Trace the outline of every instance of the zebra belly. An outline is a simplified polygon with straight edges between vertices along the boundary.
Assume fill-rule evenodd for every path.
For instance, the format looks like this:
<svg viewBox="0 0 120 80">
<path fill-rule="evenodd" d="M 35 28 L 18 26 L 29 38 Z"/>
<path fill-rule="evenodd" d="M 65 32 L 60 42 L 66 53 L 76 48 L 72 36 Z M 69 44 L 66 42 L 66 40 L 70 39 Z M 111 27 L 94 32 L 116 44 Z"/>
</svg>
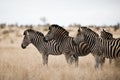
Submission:
<svg viewBox="0 0 120 80">
<path fill-rule="evenodd" d="M 85 56 L 89 54 L 91 52 L 85 48 L 84 49 L 80 49 L 76 50 L 78 55 L 79 56 Z"/>
<path fill-rule="evenodd" d="M 50 55 L 61 55 L 63 53 L 50 53 Z"/>
<path fill-rule="evenodd" d="M 78 53 L 78 56 L 87 56 L 89 54 L 84 54 Z"/>
<path fill-rule="evenodd" d="M 54 48 L 50 47 L 52 48 L 49 48 L 48 53 L 52 55 L 61 55 L 63 53 L 57 48 L 59 47 Z"/>
</svg>

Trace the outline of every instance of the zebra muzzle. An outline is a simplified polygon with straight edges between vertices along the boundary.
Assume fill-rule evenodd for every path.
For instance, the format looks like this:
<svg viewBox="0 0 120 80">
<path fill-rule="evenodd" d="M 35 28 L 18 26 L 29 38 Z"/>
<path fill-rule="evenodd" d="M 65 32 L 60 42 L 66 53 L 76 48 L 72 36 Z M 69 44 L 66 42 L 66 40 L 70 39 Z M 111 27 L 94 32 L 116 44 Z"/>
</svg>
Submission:
<svg viewBox="0 0 120 80">
<path fill-rule="evenodd" d="M 24 50 L 26 47 L 26 45 L 25 47 L 22 43 L 21 46 Z"/>
</svg>

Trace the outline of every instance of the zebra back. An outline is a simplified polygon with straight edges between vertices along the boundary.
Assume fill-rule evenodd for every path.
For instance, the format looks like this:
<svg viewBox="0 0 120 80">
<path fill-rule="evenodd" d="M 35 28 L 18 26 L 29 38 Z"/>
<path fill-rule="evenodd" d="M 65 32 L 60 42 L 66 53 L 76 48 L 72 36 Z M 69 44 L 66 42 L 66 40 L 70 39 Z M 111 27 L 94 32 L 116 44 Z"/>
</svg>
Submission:
<svg viewBox="0 0 120 80">
<path fill-rule="evenodd" d="M 111 40 L 108 40 L 100 38 L 96 38 L 96 42 L 97 48 L 100 53 L 100 55 L 102 55 L 107 58 L 112 58 L 110 59 L 120 57 L 120 38 L 115 39 Z"/>
<path fill-rule="evenodd" d="M 99 37 L 99 35 L 95 32 L 89 28 L 85 27 L 81 27 L 82 31 L 85 35 L 88 35 L 92 37 Z"/>
<path fill-rule="evenodd" d="M 45 40 L 48 41 L 52 40 L 53 39 L 57 41 L 58 43 L 58 44 L 62 42 L 62 38 L 68 37 L 69 36 L 69 32 L 60 26 L 56 24 L 52 24 L 54 25 L 49 26 L 49 31 L 45 37 Z"/>
</svg>

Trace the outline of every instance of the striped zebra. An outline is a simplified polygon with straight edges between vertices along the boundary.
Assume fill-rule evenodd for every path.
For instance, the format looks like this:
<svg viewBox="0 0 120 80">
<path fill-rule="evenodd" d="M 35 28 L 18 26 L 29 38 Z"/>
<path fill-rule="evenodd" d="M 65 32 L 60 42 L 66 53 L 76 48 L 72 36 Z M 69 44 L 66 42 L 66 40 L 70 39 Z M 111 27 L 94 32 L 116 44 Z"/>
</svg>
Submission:
<svg viewBox="0 0 120 80">
<path fill-rule="evenodd" d="M 101 35 L 100 33 L 101 38 L 108 40 L 114 40 L 116 38 L 114 38 L 112 33 L 108 32 L 103 29 L 101 32 Z M 116 58 L 114 59 L 115 61 L 115 65 L 119 63 L 120 58 Z M 109 59 L 110 65 L 112 63 L 112 59 Z"/>
<path fill-rule="evenodd" d="M 113 38 L 113 34 L 109 32 L 108 32 L 103 29 L 100 33 L 100 37 L 107 40 L 112 40 L 116 38 Z M 109 63 L 111 64 L 112 63 L 112 59 L 109 59 Z"/>
<path fill-rule="evenodd" d="M 89 54 L 90 52 L 90 48 L 89 50 L 90 47 L 84 42 L 80 42 L 79 44 L 75 44 L 74 39 L 73 41 L 74 38 L 69 36 L 68 33 L 69 32 L 62 27 L 56 24 L 54 24 L 49 27 L 49 32 L 46 34 L 45 39 L 47 41 L 49 41 L 53 39 L 57 42 L 60 49 L 64 51 L 63 52 L 70 54 L 73 54 L 76 58 L 77 56 L 77 62 L 78 60 L 78 56 L 85 56 Z M 75 65 L 78 66 L 78 63 Z"/>
<path fill-rule="evenodd" d="M 48 65 L 48 56 L 51 55 L 61 55 L 62 53 L 62 51 L 58 45 L 55 40 L 53 40 L 46 42 L 44 39 L 44 35 L 40 32 L 30 29 L 28 29 L 24 31 L 24 36 L 21 46 L 24 50 L 31 42 L 34 46 L 35 46 L 42 55 L 43 63 L 43 65 Z M 71 59 L 69 60 L 74 60 L 74 56 L 73 58 L 72 55 L 66 54 L 65 57 L 68 63 L 69 63 L 68 60 Z"/>
<path fill-rule="evenodd" d="M 109 58 L 110 59 L 115 58 L 120 56 L 120 39 L 107 40 L 105 39 L 99 38 L 99 35 L 90 29 L 86 27 L 81 27 L 82 31 L 79 29 L 75 40 L 73 40 L 77 43 L 79 43 L 79 41 L 82 41 L 82 40 L 78 40 L 82 37 L 83 40 L 84 41 L 89 44 L 89 45 L 91 48 L 91 53 L 94 55 L 95 59 L 95 68 L 98 68 L 99 64 L 101 64 L 101 67 L 105 61 L 105 58 Z"/>
<path fill-rule="evenodd" d="M 96 53 L 97 53 L 96 47 L 96 43 L 94 42 L 96 42 L 95 38 L 100 36 L 97 34 L 97 33 L 86 27 L 81 27 L 80 29 L 79 27 L 76 37 L 75 36 L 74 41 L 77 45 L 78 44 L 82 41 L 83 41 L 89 45 L 90 47 L 90 53 L 92 53 L 92 54 L 95 58 L 95 68 L 96 70 L 99 66 L 100 63 L 102 69 L 102 67 L 105 61 L 105 57 L 99 57 L 99 59 L 97 59 L 96 55 L 97 57 Z"/>
</svg>

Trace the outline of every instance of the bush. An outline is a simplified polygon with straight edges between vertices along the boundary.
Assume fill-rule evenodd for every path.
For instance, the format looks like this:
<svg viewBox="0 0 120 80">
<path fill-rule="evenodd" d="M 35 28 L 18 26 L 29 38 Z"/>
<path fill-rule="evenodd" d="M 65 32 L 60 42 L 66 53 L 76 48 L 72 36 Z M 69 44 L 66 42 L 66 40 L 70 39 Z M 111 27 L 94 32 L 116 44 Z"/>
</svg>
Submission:
<svg viewBox="0 0 120 80">
<path fill-rule="evenodd" d="M 114 27 L 114 31 L 117 31 L 119 29 L 120 25 L 120 23 L 116 24 L 118 25 L 112 26 Z"/>
<path fill-rule="evenodd" d="M 0 23 L 0 28 L 3 29 L 4 29 L 6 25 L 7 24 L 3 23 L 1 25 Z"/>
</svg>

